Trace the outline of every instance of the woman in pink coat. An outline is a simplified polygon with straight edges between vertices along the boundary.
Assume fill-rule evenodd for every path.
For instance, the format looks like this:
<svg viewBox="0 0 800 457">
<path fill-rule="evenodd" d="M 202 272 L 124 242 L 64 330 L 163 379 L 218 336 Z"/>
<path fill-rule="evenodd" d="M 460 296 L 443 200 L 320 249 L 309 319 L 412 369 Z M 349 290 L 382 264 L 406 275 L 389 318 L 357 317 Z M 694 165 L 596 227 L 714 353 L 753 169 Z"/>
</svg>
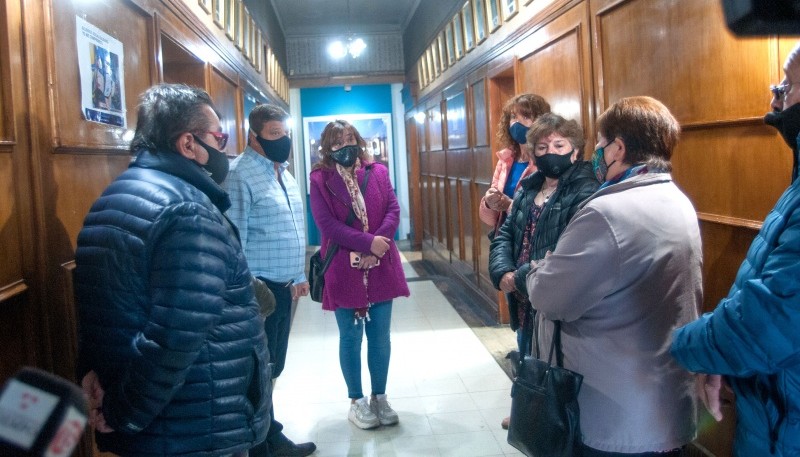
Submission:
<svg viewBox="0 0 800 457">
<path fill-rule="evenodd" d="M 348 419 L 359 428 L 366 429 L 398 423 L 398 415 L 390 406 L 385 395 L 391 349 L 390 334 L 392 299 L 409 294 L 398 249 L 393 241 L 399 222 L 399 207 L 385 165 L 371 162 L 365 149 L 366 143 L 356 129 L 346 121 L 337 120 L 326 125 L 320 141 L 320 161 L 310 173 L 310 200 L 313 217 L 322 234 L 321 253 L 324 259 L 333 244 L 339 247 L 326 272 L 322 301 L 323 309 L 335 312 L 340 334 L 339 347 L 340 364 L 351 401 Z M 372 391 L 369 399 L 363 395 L 361 383 L 361 347 L 364 332 L 368 341 L 367 359 Z"/>
<path fill-rule="evenodd" d="M 536 171 L 535 163 L 530 160 L 529 151 L 523 146 L 526 141 L 526 133 L 535 120 L 541 115 L 550 112 L 550 106 L 541 96 L 533 94 L 522 94 L 509 99 L 503 108 L 501 118 L 498 125 L 497 136 L 500 143 L 504 148 L 496 153 L 498 159 L 491 186 L 481 200 L 479 208 L 479 216 L 482 221 L 493 228 L 490 236 L 494 235 L 502 223 L 509 209 L 520 180 Z"/>
</svg>

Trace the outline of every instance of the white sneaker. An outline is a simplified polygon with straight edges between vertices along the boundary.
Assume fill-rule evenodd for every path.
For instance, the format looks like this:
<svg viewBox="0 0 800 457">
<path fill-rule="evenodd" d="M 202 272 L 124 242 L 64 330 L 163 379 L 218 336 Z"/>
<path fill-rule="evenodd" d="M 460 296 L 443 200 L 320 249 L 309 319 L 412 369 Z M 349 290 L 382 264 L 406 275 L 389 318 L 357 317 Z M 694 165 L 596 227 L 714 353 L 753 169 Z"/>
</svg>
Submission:
<svg viewBox="0 0 800 457">
<path fill-rule="evenodd" d="M 358 427 L 362 429 L 371 429 L 379 426 L 381 422 L 377 416 L 373 412 L 370 408 L 367 398 L 363 397 L 352 403 L 348 416 L 349 421 L 350 421 Z"/>
<path fill-rule="evenodd" d="M 370 409 L 379 420 L 381 425 L 393 425 L 399 423 L 399 418 L 396 412 L 391 407 L 387 399 L 385 394 L 378 394 L 370 403 Z"/>
</svg>

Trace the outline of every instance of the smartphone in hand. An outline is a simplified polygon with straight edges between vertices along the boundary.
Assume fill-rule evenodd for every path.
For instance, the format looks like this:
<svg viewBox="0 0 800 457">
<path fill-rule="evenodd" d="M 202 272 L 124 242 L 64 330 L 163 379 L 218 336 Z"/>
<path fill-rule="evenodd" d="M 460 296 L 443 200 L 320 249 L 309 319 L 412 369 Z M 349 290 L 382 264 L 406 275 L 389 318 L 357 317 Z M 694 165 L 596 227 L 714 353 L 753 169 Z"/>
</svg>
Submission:
<svg viewBox="0 0 800 457">
<path fill-rule="evenodd" d="M 358 268 L 360 263 L 362 254 L 358 252 L 350 252 L 350 263 L 351 267 L 356 268 Z M 377 261 L 374 266 L 375 267 L 379 265 L 380 265 L 380 259 L 377 259 Z"/>
</svg>

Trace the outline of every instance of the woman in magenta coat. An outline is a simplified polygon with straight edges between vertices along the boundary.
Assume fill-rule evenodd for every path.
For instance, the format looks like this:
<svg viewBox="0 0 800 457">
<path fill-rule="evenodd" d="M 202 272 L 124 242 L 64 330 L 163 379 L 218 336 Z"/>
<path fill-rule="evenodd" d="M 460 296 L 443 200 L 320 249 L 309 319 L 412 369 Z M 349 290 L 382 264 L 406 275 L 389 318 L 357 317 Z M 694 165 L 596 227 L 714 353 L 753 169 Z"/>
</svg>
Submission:
<svg viewBox="0 0 800 457">
<path fill-rule="evenodd" d="M 356 129 L 346 121 L 337 120 L 328 124 L 322 134 L 319 153 L 321 160 L 310 173 L 310 198 L 313 217 L 322 234 L 321 253 L 324 259 L 333 244 L 340 246 L 325 274 L 325 284 L 322 301 L 323 309 L 335 312 L 340 334 L 339 357 L 351 404 L 347 418 L 361 429 L 369 429 L 398 423 L 398 417 L 386 399 L 386 388 L 391 347 L 390 336 L 392 300 L 396 297 L 409 295 L 398 249 L 393 241 L 399 222 L 399 207 L 385 165 L 371 162 L 365 149 L 366 143 Z M 367 359 L 372 391 L 369 399 L 363 395 L 361 383 L 361 347 L 364 332 L 368 341 Z"/>
</svg>

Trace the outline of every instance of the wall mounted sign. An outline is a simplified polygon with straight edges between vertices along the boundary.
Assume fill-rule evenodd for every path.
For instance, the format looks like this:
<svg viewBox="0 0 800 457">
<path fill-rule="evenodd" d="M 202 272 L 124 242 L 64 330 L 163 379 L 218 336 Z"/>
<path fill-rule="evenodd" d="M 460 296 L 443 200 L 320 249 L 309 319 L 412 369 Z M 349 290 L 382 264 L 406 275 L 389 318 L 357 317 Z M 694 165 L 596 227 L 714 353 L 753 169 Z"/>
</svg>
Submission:
<svg viewBox="0 0 800 457">
<path fill-rule="evenodd" d="M 125 106 L 124 73 L 123 61 L 124 56 L 122 43 L 80 17 L 76 15 L 76 37 L 77 53 L 80 78 L 81 107 L 83 116 L 87 120 L 126 128 Z"/>
</svg>

